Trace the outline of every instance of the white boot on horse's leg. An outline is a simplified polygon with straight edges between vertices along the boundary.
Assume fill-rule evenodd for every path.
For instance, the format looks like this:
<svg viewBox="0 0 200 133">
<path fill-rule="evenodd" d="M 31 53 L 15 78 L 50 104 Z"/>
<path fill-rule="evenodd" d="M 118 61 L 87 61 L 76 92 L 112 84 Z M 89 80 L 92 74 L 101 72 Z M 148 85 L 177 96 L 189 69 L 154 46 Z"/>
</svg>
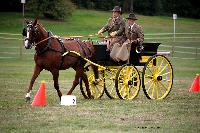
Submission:
<svg viewBox="0 0 200 133">
<path fill-rule="evenodd" d="M 30 102 L 31 98 L 31 91 L 28 93 L 27 93 L 25 97 L 26 101 L 26 102 Z"/>
</svg>

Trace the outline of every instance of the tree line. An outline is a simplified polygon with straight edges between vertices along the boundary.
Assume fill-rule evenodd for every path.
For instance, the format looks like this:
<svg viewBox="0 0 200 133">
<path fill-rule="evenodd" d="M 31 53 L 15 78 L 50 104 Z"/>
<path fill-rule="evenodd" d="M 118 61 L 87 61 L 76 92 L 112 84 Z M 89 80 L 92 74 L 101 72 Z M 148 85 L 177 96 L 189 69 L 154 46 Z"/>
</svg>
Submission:
<svg viewBox="0 0 200 133">
<path fill-rule="evenodd" d="M 178 15 L 183 17 L 200 18 L 200 7 L 198 3 L 198 0 L 72 0 L 72 2 L 73 2 L 80 8 L 92 9 L 103 10 L 107 11 L 112 9 L 115 5 L 117 5 L 121 6 L 123 11 L 126 12 L 131 12 L 131 9 L 133 9 L 133 12 L 145 15 L 170 15 L 174 13 L 178 14 Z"/>
<path fill-rule="evenodd" d="M 66 17 L 71 15 L 75 8 L 93 9 L 98 10 L 108 11 L 113 9 L 113 7 L 117 5 L 122 7 L 122 11 L 125 12 L 132 12 L 144 15 L 171 15 L 175 13 L 182 17 L 200 18 L 200 8 L 198 0 L 26 0 L 26 11 L 30 11 L 31 12 L 36 16 L 43 16 L 47 18 L 56 19 L 65 19 Z M 0 11 L 18 11 L 18 12 L 22 11 L 22 7 L 21 0 L 2 0 L 0 6 Z"/>
</svg>

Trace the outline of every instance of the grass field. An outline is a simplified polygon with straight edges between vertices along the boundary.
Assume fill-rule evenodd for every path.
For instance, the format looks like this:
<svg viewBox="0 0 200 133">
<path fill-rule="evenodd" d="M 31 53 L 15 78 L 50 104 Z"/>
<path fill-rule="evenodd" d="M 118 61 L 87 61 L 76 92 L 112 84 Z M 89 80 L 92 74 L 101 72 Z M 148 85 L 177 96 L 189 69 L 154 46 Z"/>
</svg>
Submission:
<svg viewBox="0 0 200 133">
<path fill-rule="evenodd" d="M 31 77 L 34 65 L 33 56 L 35 50 L 26 50 L 22 47 L 22 56 L 20 56 L 20 49 L 22 45 L 22 40 L 0 39 L 0 127 L 0 132 L 83 132 L 170 132 L 200 132 L 200 97 L 199 93 L 189 93 L 188 91 L 196 73 L 200 73 L 200 60 L 186 60 L 170 58 L 172 64 L 174 69 L 174 84 L 171 92 L 166 99 L 157 101 L 147 99 L 141 89 L 138 97 L 131 101 L 121 100 L 117 99 L 111 100 L 105 95 L 100 100 L 85 100 L 81 94 L 78 86 L 73 94 L 77 96 L 77 106 L 61 106 L 56 92 L 54 88 L 51 74 L 47 71 L 42 72 L 36 81 L 33 88 L 33 96 L 39 88 L 41 79 L 46 81 L 46 88 L 47 106 L 43 107 L 32 107 L 30 103 L 26 103 L 24 99 L 27 87 Z M 96 33 L 100 27 L 106 23 L 106 19 L 110 16 L 110 13 L 104 12 L 81 10 L 77 10 L 70 19 L 63 22 L 44 20 L 40 20 L 46 29 L 51 31 L 56 34 L 61 36 L 66 35 L 86 35 Z M 144 26 L 144 33 L 167 33 L 173 31 L 173 22 L 171 17 L 156 16 L 152 17 L 138 15 L 138 23 Z M 0 33 L 13 33 L 20 34 L 22 29 L 22 21 L 20 13 L 0 13 Z M 178 18 L 177 23 L 177 32 L 200 32 L 200 20 L 189 19 L 185 18 Z M 61 91 L 65 94 L 69 90 L 73 80 L 74 71 L 71 69 L 65 71 L 61 71 L 59 79 Z M 174 42 L 171 40 L 149 40 L 152 41 L 160 41 L 162 44 L 184 46 L 190 46 L 200 48 L 200 39 L 179 39 Z M 9 37 L 13 38 L 13 36 L 4 35 L 0 35 L 0 37 Z M 165 50 L 162 46 L 159 50 Z M 16 36 L 16 38 L 21 38 L 21 36 Z M 191 56 L 182 54 L 181 56 Z"/>
</svg>

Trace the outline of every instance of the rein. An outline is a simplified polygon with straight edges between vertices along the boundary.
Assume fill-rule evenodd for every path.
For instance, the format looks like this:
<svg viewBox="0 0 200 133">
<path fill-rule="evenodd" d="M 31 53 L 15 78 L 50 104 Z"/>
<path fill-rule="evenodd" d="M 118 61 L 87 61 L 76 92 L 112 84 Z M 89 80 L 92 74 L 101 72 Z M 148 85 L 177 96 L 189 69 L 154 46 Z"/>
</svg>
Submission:
<svg viewBox="0 0 200 133">
<path fill-rule="evenodd" d="M 36 46 L 41 43 L 51 38 L 59 38 L 56 36 L 50 36 L 40 41 L 39 42 L 34 44 L 33 46 Z M 40 25 L 38 26 L 42 27 L 42 24 L 41 26 L 38 22 L 37 25 Z M 44 30 L 46 31 L 45 28 Z"/>
<path fill-rule="evenodd" d="M 57 36 L 51 36 L 49 37 L 48 37 L 44 39 L 39 42 L 34 44 L 33 46 L 36 46 L 41 43 L 51 38 L 57 38 Z"/>
<path fill-rule="evenodd" d="M 63 43 L 59 41 L 58 37 L 56 36 L 52 36 L 50 32 L 48 32 L 48 37 L 42 40 L 37 43 L 36 42 L 33 46 L 37 47 L 37 46 L 43 42 L 48 40 L 48 41 L 45 47 L 41 49 L 36 50 L 37 53 L 41 54 L 49 50 L 56 51 L 54 52 L 64 53 L 66 51 L 64 45 L 63 47 Z M 62 51 L 57 50 L 52 48 L 51 45 L 51 38 L 56 38 L 61 46 Z"/>
</svg>

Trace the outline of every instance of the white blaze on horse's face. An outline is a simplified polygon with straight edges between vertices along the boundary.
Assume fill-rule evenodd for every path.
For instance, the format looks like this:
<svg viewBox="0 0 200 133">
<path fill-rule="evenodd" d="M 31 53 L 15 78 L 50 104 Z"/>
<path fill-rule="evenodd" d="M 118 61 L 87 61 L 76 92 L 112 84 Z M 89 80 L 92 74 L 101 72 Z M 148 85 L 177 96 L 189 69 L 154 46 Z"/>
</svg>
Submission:
<svg viewBox="0 0 200 133">
<path fill-rule="evenodd" d="M 26 49 L 30 49 L 31 48 L 30 37 L 31 26 L 33 25 L 29 24 L 27 26 L 27 31 L 26 29 L 27 33 L 25 34 L 27 34 L 25 39 L 24 46 Z"/>
<path fill-rule="evenodd" d="M 29 48 L 28 47 L 29 40 L 28 42 L 29 36 L 29 32 L 28 27 L 26 31 L 27 31 L 27 36 L 24 43 L 25 48 Z"/>
</svg>

